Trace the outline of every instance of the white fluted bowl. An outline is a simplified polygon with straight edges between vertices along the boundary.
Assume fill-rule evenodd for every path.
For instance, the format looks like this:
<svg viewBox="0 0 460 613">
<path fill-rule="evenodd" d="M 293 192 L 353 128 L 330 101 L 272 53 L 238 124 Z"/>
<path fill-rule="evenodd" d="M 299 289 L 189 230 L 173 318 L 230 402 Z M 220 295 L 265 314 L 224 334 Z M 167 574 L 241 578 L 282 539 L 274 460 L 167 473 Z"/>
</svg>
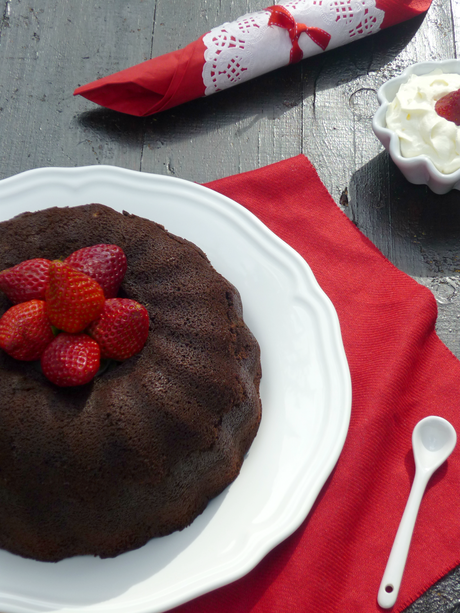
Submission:
<svg viewBox="0 0 460 613">
<path fill-rule="evenodd" d="M 452 173 L 446 174 L 439 171 L 429 157 L 425 155 L 408 158 L 402 156 L 399 137 L 394 131 L 389 129 L 386 124 L 386 114 L 389 106 L 395 97 L 401 85 L 407 81 L 412 74 L 421 75 L 427 74 L 437 69 L 441 69 L 445 73 L 460 73 L 460 58 L 440 61 L 431 61 L 413 64 L 407 68 L 398 76 L 391 79 L 381 86 L 378 91 L 379 108 L 374 116 L 372 126 L 374 133 L 389 153 L 391 158 L 401 171 L 408 181 L 414 184 L 426 184 L 435 194 L 444 194 L 454 189 L 460 190 L 460 169 Z"/>
</svg>

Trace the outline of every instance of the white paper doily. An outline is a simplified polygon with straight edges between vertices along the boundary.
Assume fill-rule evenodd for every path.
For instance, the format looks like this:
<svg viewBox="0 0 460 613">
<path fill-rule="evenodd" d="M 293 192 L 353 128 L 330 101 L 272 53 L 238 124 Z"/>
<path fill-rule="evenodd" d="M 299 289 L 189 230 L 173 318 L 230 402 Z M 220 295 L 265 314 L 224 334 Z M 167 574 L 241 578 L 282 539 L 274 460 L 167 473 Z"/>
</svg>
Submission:
<svg viewBox="0 0 460 613">
<path fill-rule="evenodd" d="M 205 62 L 202 75 L 205 88 L 205 95 L 209 95 L 283 66 L 289 64 L 292 45 L 288 31 L 280 27 L 267 25 L 271 14 L 267 9 L 257 12 L 245 15 L 234 21 L 214 28 L 202 38 L 205 45 Z M 282 4 L 291 14 L 296 22 L 322 29 L 332 36 L 326 50 L 338 47 L 378 31 L 384 18 L 384 12 L 376 7 L 375 0 L 293 0 Z M 304 32 L 298 40 L 304 58 L 323 52 L 321 48 Z"/>
</svg>

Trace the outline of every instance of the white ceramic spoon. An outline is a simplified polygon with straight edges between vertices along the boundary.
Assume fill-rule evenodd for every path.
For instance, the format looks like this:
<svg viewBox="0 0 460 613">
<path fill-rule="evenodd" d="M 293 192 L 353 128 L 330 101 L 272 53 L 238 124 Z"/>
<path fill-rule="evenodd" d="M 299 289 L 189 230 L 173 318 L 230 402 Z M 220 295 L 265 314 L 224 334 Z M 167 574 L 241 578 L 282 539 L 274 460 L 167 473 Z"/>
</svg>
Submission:
<svg viewBox="0 0 460 613">
<path fill-rule="evenodd" d="M 418 511 L 425 489 L 430 478 L 437 468 L 443 464 L 455 448 L 457 437 L 453 426 L 443 418 L 435 416 L 429 416 L 420 421 L 415 427 L 412 436 L 412 443 L 416 469 L 415 477 L 402 519 L 400 523 L 378 593 L 378 604 L 384 608 L 391 608 L 395 603 L 397 598 Z"/>
</svg>

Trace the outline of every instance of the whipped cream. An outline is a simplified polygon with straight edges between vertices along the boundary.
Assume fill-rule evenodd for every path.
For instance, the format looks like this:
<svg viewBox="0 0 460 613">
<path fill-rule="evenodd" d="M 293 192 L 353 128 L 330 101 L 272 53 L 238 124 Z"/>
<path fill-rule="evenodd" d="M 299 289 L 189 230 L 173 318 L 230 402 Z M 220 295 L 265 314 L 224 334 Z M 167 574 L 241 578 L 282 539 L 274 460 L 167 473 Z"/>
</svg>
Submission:
<svg viewBox="0 0 460 613">
<path fill-rule="evenodd" d="M 408 81 L 400 87 L 386 114 L 386 123 L 388 128 L 392 130 L 399 136 L 402 157 L 410 158 L 424 154 L 429 157 L 440 172 L 448 174 L 460 169 L 460 128 L 456 124 L 441 117 L 435 112 L 435 103 L 442 97 L 448 93 L 460 89 L 460 74 L 447 74 L 438 69 L 428 74 L 423 76 L 411 75 Z"/>
</svg>

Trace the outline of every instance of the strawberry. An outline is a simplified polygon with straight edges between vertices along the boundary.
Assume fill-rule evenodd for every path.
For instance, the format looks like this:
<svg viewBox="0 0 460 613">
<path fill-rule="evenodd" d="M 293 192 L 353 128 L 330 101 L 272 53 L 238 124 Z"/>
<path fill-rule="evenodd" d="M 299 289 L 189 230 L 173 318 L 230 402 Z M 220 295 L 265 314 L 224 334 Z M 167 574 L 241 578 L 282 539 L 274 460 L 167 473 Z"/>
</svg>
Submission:
<svg viewBox="0 0 460 613">
<path fill-rule="evenodd" d="M 98 282 L 103 289 L 106 298 L 112 298 L 116 296 L 127 269 L 127 259 L 122 249 L 116 245 L 106 244 L 100 244 L 83 248 L 73 253 L 63 261 L 86 274 Z"/>
<path fill-rule="evenodd" d="M 63 262 L 56 260 L 50 264 L 49 273 L 49 282 L 46 292 L 46 300 L 49 319 L 54 326 L 60 330 L 71 333 L 77 333 L 83 331 L 89 323 L 98 317 L 102 311 L 105 300 L 101 286 L 87 275 L 75 269 Z"/>
<path fill-rule="evenodd" d="M 47 347 L 41 357 L 41 364 L 43 375 L 53 383 L 61 387 L 68 387 L 86 384 L 93 379 L 100 367 L 100 350 L 98 344 L 86 334 L 70 334 L 62 331 Z"/>
<path fill-rule="evenodd" d="M 51 262 L 49 260 L 41 258 L 36 258 L 24 261 L 10 268 L 3 270 L 0 274 L 0 288 L 7 296 L 12 303 L 15 304 L 35 299 L 40 300 L 45 300 L 45 293 L 49 277 L 48 273 Z"/>
<path fill-rule="evenodd" d="M 28 361 L 38 360 L 45 349 L 53 340 L 54 336 L 50 322 L 47 315 L 45 302 L 40 300 L 32 300 L 10 307 L 3 315 L 0 320 L 0 347 L 12 357 L 19 360 Z"/>
<path fill-rule="evenodd" d="M 127 359 L 140 351 L 147 340 L 149 327 L 149 316 L 147 310 L 134 300 L 118 298 L 106 300 L 104 308 L 99 318 L 89 325 L 87 333 L 97 341 L 101 348 L 101 357 L 108 358 L 120 361 Z"/>
<path fill-rule="evenodd" d="M 435 110 L 438 115 L 454 123 L 458 126 L 460 126 L 460 88 L 459 90 L 451 92 L 447 94 L 438 100 L 435 105 Z"/>
</svg>

